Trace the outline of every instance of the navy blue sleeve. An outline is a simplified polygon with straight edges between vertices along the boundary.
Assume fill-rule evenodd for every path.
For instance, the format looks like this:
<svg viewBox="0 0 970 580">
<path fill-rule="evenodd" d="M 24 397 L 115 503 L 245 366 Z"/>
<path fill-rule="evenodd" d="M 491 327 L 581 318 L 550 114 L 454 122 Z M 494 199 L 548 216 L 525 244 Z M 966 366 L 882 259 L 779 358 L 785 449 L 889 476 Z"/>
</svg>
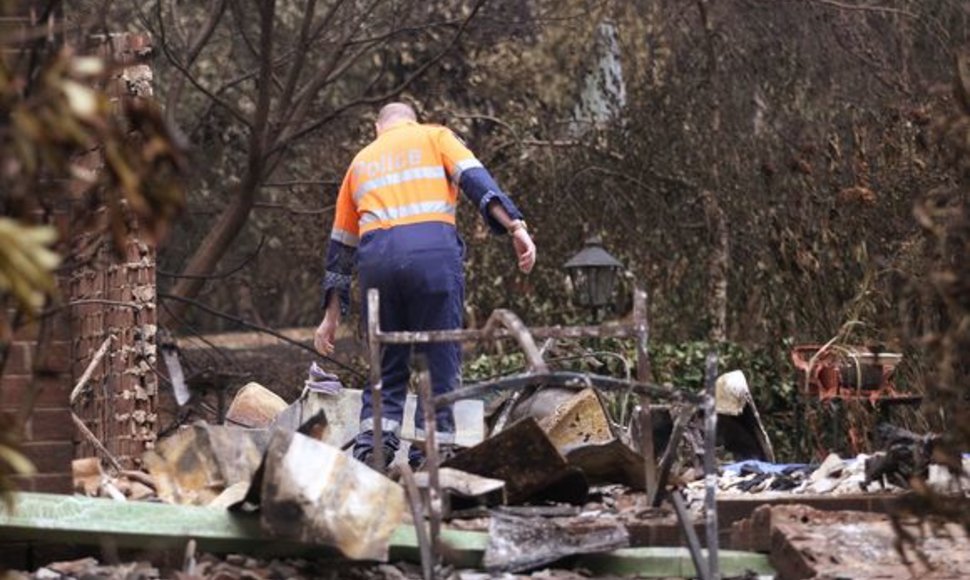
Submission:
<svg viewBox="0 0 970 580">
<path fill-rule="evenodd" d="M 494 200 L 499 202 L 513 220 L 523 219 L 522 214 L 509 197 L 501 191 L 493 178 L 485 168 L 476 162 L 476 166 L 469 167 L 460 172 L 458 182 L 459 186 L 464 195 L 475 204 L 493 233 L 501 234 L 506 232 L 505 228 L 488 212 L 488 204 Z"/>
<path fill-rule="evenodd" d="M 331 237 L 328 249 L 325 275 L 322 284 L 322 307 L 326 308 L 332 293 L 336 292 L 339 300 L 340 310 L 343 315 L 347 315 L 350 307 L 350 290 L 354 265 L 356 258 L 356 246 L 346 244 Z"/>
</svg>

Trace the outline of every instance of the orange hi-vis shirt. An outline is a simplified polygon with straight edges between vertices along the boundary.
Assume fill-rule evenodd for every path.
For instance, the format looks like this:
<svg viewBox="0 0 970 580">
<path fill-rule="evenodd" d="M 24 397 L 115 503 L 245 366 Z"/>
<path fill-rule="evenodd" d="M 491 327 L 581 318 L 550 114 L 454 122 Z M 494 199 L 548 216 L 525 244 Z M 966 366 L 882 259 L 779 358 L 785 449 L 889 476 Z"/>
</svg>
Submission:
<svg viewBox="0 0 970 580">
<path fill-rule="evenodd" d="M 338 196 L 323 282 L 323 305 L 328 304 L 333 291 L 339 296 L 341 312 L 349 311 L 349 291 L 360 238 L 368 232 L 412 224 L 454 224 L 459 190 L 476 207 L 491 230 L 496 233 L 504 233 L 504 228 L 489 211 L 490 204 L 498 202 L 512 219 L 522 219 L 522 214 L 509 197 L 502 192 L 489 173 L 462 142 L 448 128 L 432 125 L 422 125 L 412 121 L 403 121 L 389 127 L 355 157 L 343 181 Z M 414 234 L 420 236 L 423 228 L 413 228 Z"/>
<path fill-rule="evenodd" d="M 449 129 L 440 126 L 419 124 L 411 121 L 403 121 L 388 128 L 376 139 L 357 154 L 347 172 L 338 195 L 335 218 L 331 238 L 349 246 L 356 246 L 361 236 L 370 231 L 404 225 L 432 221 L 454 224 L 461 173 L 467 169 L 483 167 L 471 151 L 460 142 Z"/>
</svg>

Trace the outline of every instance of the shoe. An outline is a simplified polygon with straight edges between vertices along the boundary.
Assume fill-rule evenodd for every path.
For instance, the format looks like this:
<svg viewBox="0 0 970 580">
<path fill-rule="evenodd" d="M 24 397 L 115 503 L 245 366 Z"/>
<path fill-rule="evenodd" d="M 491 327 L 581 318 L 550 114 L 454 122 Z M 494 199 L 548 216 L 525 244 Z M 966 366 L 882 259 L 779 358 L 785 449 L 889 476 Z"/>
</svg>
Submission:
<svg viewBox="0 0 970 580">
<path fill-rule="evenodd" d="M 354 454 L 355 458 L 373 468 L 377 469 L 373 464 L 373 460 L 374 450 L 371 448 Z M 383 471 L 387 471 L 394 459 L 397 450 L 385 445 L 383 448 L 384 454 L 383 461 L 384 459 Z"/>
<path fill-rule="evenodd" d="M 409 453 L 408 462 L 413 471 L 417 472 L 423 469 L 427 463 L 425 454 L 421 449 L 412 445 Z M 445 444 L 439 447 L 438 452 L 438 456 L 439 464 L 443 463 L 455 455 L 458 449 L 455 445 Z"/>
<path fill-rule="evenodd" d="M 408 464 L 412 471 L 416 472 L 421 470 L 425 466 L 426 460 L 423 452 L 419 449 L 412 445 L 408 455 Z"/>
</svg>

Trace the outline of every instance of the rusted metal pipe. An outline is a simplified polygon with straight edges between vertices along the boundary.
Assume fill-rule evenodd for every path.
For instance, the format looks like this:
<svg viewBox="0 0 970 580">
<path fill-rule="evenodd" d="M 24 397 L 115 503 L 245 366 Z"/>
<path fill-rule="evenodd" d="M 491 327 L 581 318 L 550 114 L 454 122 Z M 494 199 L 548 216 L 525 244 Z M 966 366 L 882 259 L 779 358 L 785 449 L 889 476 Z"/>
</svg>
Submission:
<svg viewBox="0 0 970 580">
<path fill-rule="evenodd" d="M 630 391 L 635 394 L 647 396 L 653 399 L 698 405 L 703 402 L 705 396 L 688 391 L 600 375 L 567 371 L 553 371 L 545 373 L 525 373 L 491 381 L 477 383 L 434 397 L 435 407 L 441 407 L 453 403 L 458 400 L 477 396 L 494 391 L 507 390 L 517 390 L 536 385 L 542 385 L 581 389 L 592 385 L 601 390 L 611 392 L 623 392 Z"/>
<path fill-rule="evenodd" d="M 638 409 L 640 436 L 639 446 L 644 462 L 644 479 L 645 491 L 648 498 L 653 497 L 657 491 L 657 468 L 654 449 L 653 426 L 650 401 L 649 397 L 639 396 L 640 402 Z"/>
<path fill-rule="evenodd" d="M 649 336 L 649 329 L 647 305 L 647 293 L 638 287 L 634 292 L 633 309 L 633 332 L 636 339 L 637 367 L 637 379 L 642 383 L 652 382 L 652 368 L 648 350 Z"/>
<path fill-rule="evenodd" d="M 424 580 L 434 580 L 434 572 L 435 562 L 433 548 L 425 523 L 424 508 L 411 467 L 405 463 L 400 468 L 400 472 L 408 500 L 411 512 L 418 544 L 422 570 L 422 576 Z"/>
<path fill-rule="evenodd" d="M 523 351 L 529 371 L 535 373 L 544 373 L 549 371 L 548 367 L 530 332 L 518 316 L 508 310 L 502 309 L 496 309 L 486 323 L 483 330 L 486 338 L 492 338 L 499 325 L 503 326 L 507 331 L 511 333 Z M 528 396 L 534 389 L 530 387 L 527 391 L 517 391 L 512 394 L 494 425 L 492 432 L 496 433 L 503 430 L 519 400 L 524 396 Z"/>
<path fill-rule="evenodd" d="M 373 430 L 373 440 L 372 467 L 376 470 L 384 472 L 384 464 L 382 390 L 381 376 L 382 372 L 382 347 L 380 335 L 379 315 L 380 305 L 379 290 L 372 288 L 367 291 L 368 307 L 368 337 L 370 368 L 369 376 L 371 385 Z"/>
<path fill-rule="evenodd" d="M 457 329 L 455 330 L 418 331 L 397 331 L 380 333 L 381 342 L 385 344 L 415 344 L 437 342 L 466 342 L 488 340 L 515 339 L 515 334 L 507 329 L 497 329 L 487 334 L 484 329 Z M 558 326 L 534 327 L 529 329 L 532 337 L 537 339 L 554 338 L 560 339 L 579 338 L 632 338 L 636 333 L 635 323 L 608 323 L 600 326 L 572 326 L 568 327 Z"/>
<path fill-rule="evenodd" d="M 541 354 L 530 331 L 517 315 L 507 309 L 495 309 L 482 330 L 486 338 L 492 338 L 497 330 L 497 325 L 502 325 L 518 343 L 524 354 L 528 369 L 533 372 L 548 372 L 548 367 Z"/>
<path fill-rule="evenodd" d="M 689 513 L 685 505 L 683 496 L 680 490 L 676 488 L 671 494 L 672 503 L 683 533 L 687 541 L 687 546 L 693 562 L 697 576 L 701 580 L 706 580 L 710 579 L 710 571 L 704 557 L 697 534 Z"/>
<path fill-rule="evenodd" d="M 439 478 L 439 456 L 437 444 L 437 426 L 430 374 L 427 368 L 427 361 L 419 356 L 417 366 L 419 370 L 418 390 L 424 416 L 426 468 L 428 472 L 429 479 L 428 494 L 432 552 L 436 563 L 441 553 L 439 544 L 442 514 L 442 497 Z"/>
<path fill-rule="evenodd" d="M 705 382 L 706 388 L 704 406 L 705 420 L 704 453 L 706 534 L 708 553 L 709 572 L 708 577 L 712 580 L 717 580 L 719 576 L 718 550 L 719 546 L 717 510 L 716 504 L 717 472 L 715 452 L 716 444 L 716 433 L 717 417 L 715 404 L 716 398 L 716 383 L 718 359 L 717 351 L 712 349 L 706 357 Z"/>
<path fill-rule="evenodd" d="M 653 437 L 653 427 L 651 407 L 652 397 L 643 393 L 639 393 L 640 407 L 639 418 L 640 422 L 641 452 L 644 458 L 644 478 L 646 494 L 648 498 L 656 496 L 658 492 L 658 476 Z M 637 378 L 639 382 L 646 383 L 650 381 L 652 373 L 648 349 L 649 329 L 647 315 L 647 296 L 644 290 L 638 288 L 634 290 L 633 305 L 633 329 L 637 359 Z"/>
<path fill-rule="evenodd" d="M 677 451 L 684 433 L 685 429 L 696 409 L 692 406 L 681 406 L 676 413 L 674 424 L 669 441 L 659 463 L 658 470 L 657 483 L 653 494 L 648 496 L 648 506 L 658 507 L 663 500 L 664 492 L 671 469 L 677 455 Z"/>
</svg>

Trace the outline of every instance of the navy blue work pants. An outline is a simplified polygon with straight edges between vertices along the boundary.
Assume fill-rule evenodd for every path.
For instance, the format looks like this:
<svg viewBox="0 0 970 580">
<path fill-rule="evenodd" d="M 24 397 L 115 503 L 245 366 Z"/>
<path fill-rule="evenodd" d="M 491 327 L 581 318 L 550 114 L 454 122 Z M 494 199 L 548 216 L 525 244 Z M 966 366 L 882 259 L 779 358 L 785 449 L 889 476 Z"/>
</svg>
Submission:
<svg viewBox="0 0 970 580">
<path fill-rule="evenodd" d="M 358 269 L 366 329 L 367 291 L 374 287 L 380 291 L 380 327 L 382 331 L 410 331 L 456 329 L 461 328 L 464 296 L 463 245 L 454 226 L 436 221 L 367 232 L 362 238 L 358 250 Z M 434 395 L 453 391 L 460 379 L 460 345 L 456 343 L 433 343 L 417 345 L 384 345 L 382 357 L 382 427 L 385 434 L 385 445 L 397 449 L 410 375 L 410 361 L 413 351 L 427 358 Z M 361 432 L 356 441 L 355 452 L 358 456 L 372 448 L 373 413 L 371 392 L 368 388 L 364 393 L 361 414 Z M 454 419 L 450 406 L 436 411 L 437 433 L 454 434 Z M 415 417 L 416 429 L 424 429 L 424 417 L 420 402 Z M 449 442 L 446 435 L 439 440 Z"/>
</svg>

